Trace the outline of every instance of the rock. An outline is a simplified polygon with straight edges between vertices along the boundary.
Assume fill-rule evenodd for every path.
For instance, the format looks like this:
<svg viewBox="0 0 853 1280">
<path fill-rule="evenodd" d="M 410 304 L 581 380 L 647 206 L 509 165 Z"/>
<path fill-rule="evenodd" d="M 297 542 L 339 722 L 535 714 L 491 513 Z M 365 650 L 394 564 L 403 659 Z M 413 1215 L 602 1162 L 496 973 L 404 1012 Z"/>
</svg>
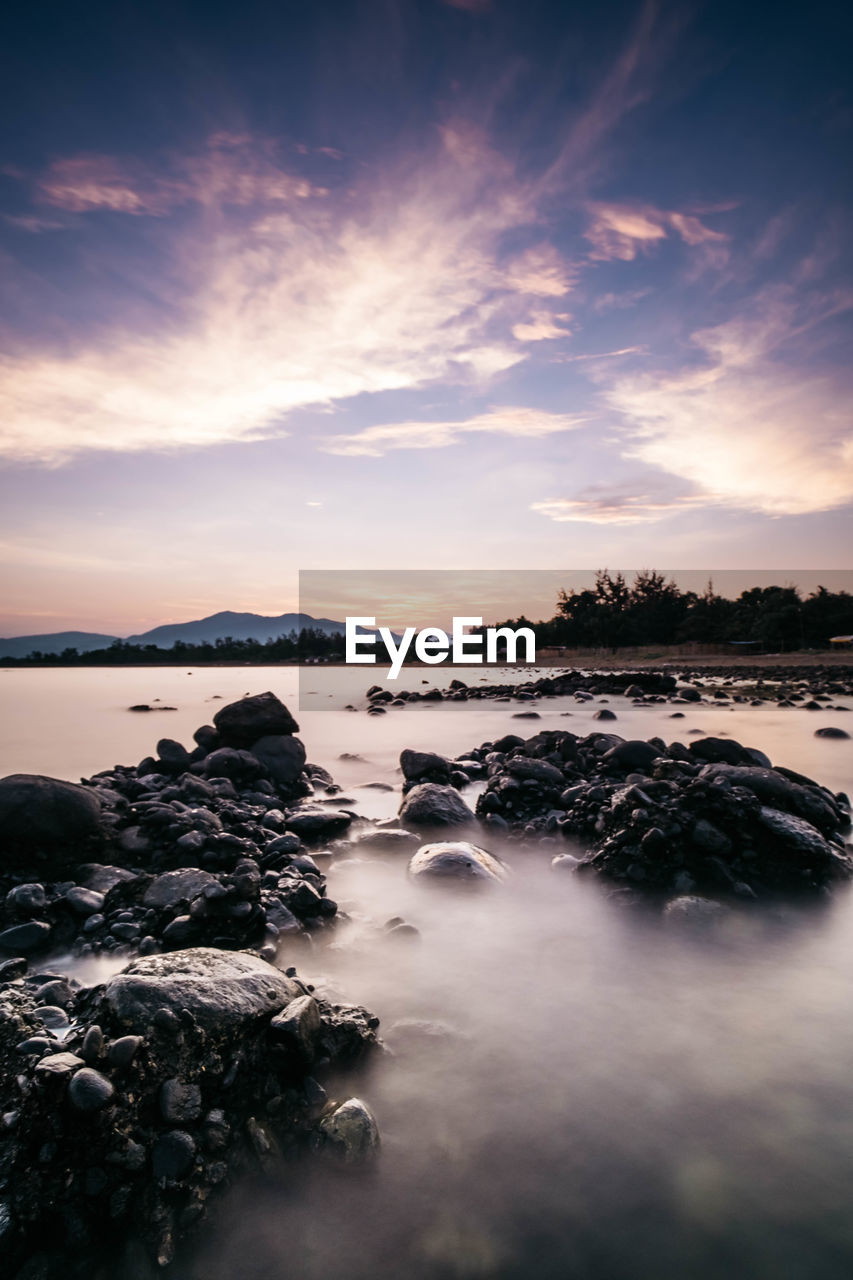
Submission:
<svg viewBox="0 0 853 1280">
<path fill-rule="evenodd" d="M 204 892 L 209 886 L 218 885 L 216 878 L 209 873 L 198 868 L 185 868 L 166 872 L 155 878 L 145 891 L 142 901 L 144 906 L 160 909 L 173 909 L 183 901 L 190 902 Z"/>
<path fill-rule="evenodd" d="M 544 760 L 532 759 L 522 756 L 512 756 L 506 762 L 506 769 L 512 776 L 537 782 L 547 787 L 562 789 L 565 785 L 566 778 L 560 769 Z"/>
<path fill-rule="evenodd" d="M 321 1122 L 320 1130 L 328 1150 L 347 1165 L 358 1164 L 375 1155 L 380 1147 L 380 1135 L 377 1121 L 368 1106 L 359 1098 L 350 1098 L 339 1106 Z"/>
<path fill-rule="evenodd" d="M 654 761 L 660 757 L 661 753 L 659 749 L 650 743 L 640 740 L 629 740 L 620 742 L 606 750 L 601 758 L 603 766 L 612 766 L 622 772 L 646 772 L 650 770 Z"/>
<path fill-rule="evenodd" d="M 196 767 L 204 772 L 207 778 L 226 778 L 240 785 L 250 783 L 262 777 L 266 772 L 264 767 L 254 754 L 246 750 L 229 747 L 221 747 L 208 754 L 202 762 Z"/>
<path fill-rule="evenodd" d="M 36 1066 L 37 1075 L 52 1077 L 66 1077 L 84 1066 L 84 1062 L 82 1058 L 70 1052 L 63 1051 L 52 1054 L 42 1058 Z"/>
<path fill-rule="evenodd" d="M 214 724 L 223 744 L 230 747 L 241 748 L 250 747 L 260 739 L 268 735 L 297 734 L 299 726 L 288 710 L 275 694 L 269 692 L 245 698 L 221 708 L 214 716 Z"/>
<path fill-rule="evenodd" d="M 51 927 L 48 923 L 40 921 L 30 921 L 9 928 L 0 933 L 0 950 L 15 954 L 28 955 L 46 947 L 50 939 L 51 933 Z"/>
<path fill-rule="evenodd" d="M 375 829 L 360 833 L 353 839 L 353 845 L 359 849 L 365 847 L 377 852 L 400 853 L 410 852 L 420 844 L 420 837 L 416 834 L 403 828 L 390 828 Z"/>
<path fill-rule="evenodd" d="M 168 1124 L 175 1125 L 185 1124 L 197 1120 L 201 1114 L 202 1104 L 201 1090 L 197 1084 L 183 1081 L 175 1077 L 165 1080 L 161 1086 L 159 1099 L 161 1115 Z"/>
<path fill-rule="evenodd" d="M 125 1035 L 114 1040 L 110 1045 L 108 1053 L 109 1066 L 118 1071 L 126 1070 L 134 1061 L 144 1041 L 140 1035 Z"/>
<path fill-rule="evenodd" d="M 298 984 L 265 961 L 251 954 L 200 947 L 136 960 L 106 984 L 99 1001 L 104 1013 L 98 1020 L 103 1024 L 105 1019 L 131 1031 L 145 1035 L 159 1010 L 176 1011 L 186 1010 L 200 1026 L 214 1035 L 277 1012 L 292 1000 L 304 994 Z"/>
<path fill-rule="evenodd" d="M 44 886 L 39 883 L 28 883 L 15 886 L 6 894 L 6 904 L 15 915 L 28 919 L 41 914 L 47 904 L 47 899 Z"/>
<path fill-rule="evenodd" d="M 463 827 L 475 822 L 474 815 L 457 791 L 449 786 L 430 783 L 422 783 L 415 786 L 404 798 L 399 810 L 400 821 L 407 825 L 425 827 Z"/>
<path fill-rule="evenodd" d="M 829 726 L 815 730 L 814 736 L 827 739 L 845 740 L 850 738 L 850 734 L 839 727 L 835 726 Z"/>
<path fill-rule="evenodd" d="M 173 1130 L 163 1134 L 157 1139 L 152 1152 L 152 1170 L 156 1180 L 164 1179 L 168 1182 L 178 1181 L 188 1173 L 194 1164 L 196 1152 L 196 1143 L 190 1134 L 181 1130 Z"/>
<path fill-rule="evenodd" d="M 0 779 L 0 829 L 3 833 L 5 861 L 9 861 L 13 849 L 59 852 L 77 851 L 81 842 L 102 837 L 101 803 L 91 790 L 65 781 L 39 775 L 17 774 Z"/>
<path fill-rule="evenodd" d="M 440 783 L 448 783 L 450 776 L 451 765 L 447 759 L 435 753 L 418 751 L 406 748 L 402 751 L 400 757 L 400 765 L 406 782 L 418 782 L 424 780 Z"/>
<path fill-rule="evenodd" d="M 408 869 L 411 877 L 452 878 L 468 881 L 504 881 L 508 872 L 503 863 L 481 848 L 465 841 L 452 842 L 435 842 L 422 846 L 410 861 Z"/>
<path fill-rule="evenodd" d="M 104 894 L 81 886 L 74 886 L 65 894 L 65 901 L 75 914 L 84 918 L 101 911 L 104 904 Z"/>
<path fill-rule="evenodd" d="M 565 872 L 572 872 L 580 863 L 580 859 L 568 853 L 564 853 L 555 856 L 551 861 L 551 868 L 556 871 Z"/>
<path fill-rule="evenodd" d="M 316 1000 L 310 996 L 303 996 L 290 1002 L 270 1023 L 270 1034 L 277 1041 L 294 1050 L 305 1063 L 313 1062 L 316 1040 L 321 1028 L 321 1022 L 319 1010 Z"/>
<path fill-rule="evenodd" d="M 115 1090 L 109 1079 L 91 1067 L 83 1067 L 73 1075 L 69 1086 L 68 1095 L 73 1106 L 81 1112 L 88 1113 L 100 1110 L 112 1100 Z"/>
<path fill-rule="evenodd" d="M 306 759 L 306 750 L 301 740 L 289 734 L 280 733 L 266 735 L 258 739 L 251 748 L 251 752 L 259 761 L 271 779 L 283 785 L 290 785 L 298 779 L 305 765 Z"/>
<path fill-rule="evenodd" d="M 593 719 L 599 721 L 611 721 L 617 719 L 617 715 L 611 710 L 607 708 L 601 708 L 596 711 L 593 716 Z"/>
<path fill-rule="evenodd" d="M 697 895 L 682 895 L 669 901 L 664 908 L 663 917 L 670 923 L 706 926 L 716 923 L 728 914 L 728 909 L 719 902 Z"/>
<path fill-rule="evenodd" d="M 325 809 L 318 806 L 307 806 L 293 811 L 287 818 L 288 831 L 307 841 L 324 840 L 347 828 L 352 820 L 352 815 L 345 811 L 339 810 Z"/>
<path fill-rule="evenodd" d="M 816 828 L 804 819 L 763 805 L 759 815 L 762 825 L 774 835 L 789 856 L 793 854 L 807 863 L 829 864 L 837 858 L 840 864 L 846 859 L 849 864 L 850 859 L 827 842 Z"/>
<path fill-rule="evenodd" d="M 188 770 L 192 762 L 189 754 L 182 744 L 172 739 L 164 738 L 159 741 L 156 748 L 158 759 L 169 773 L 177 775 Z"/>
<path fill-rule="evenodd" d="M 746 748 L 734 740 L 713 737 L 697 738 L 690 743 L 688 749 L 692 755 L 703 761 L 710 763 L 722 763 L 732 765 L 755 766 L 760 765 L 767 768 L 771 767 L 771 762 L 764 754 L 750 748 Z"/>
</svg>

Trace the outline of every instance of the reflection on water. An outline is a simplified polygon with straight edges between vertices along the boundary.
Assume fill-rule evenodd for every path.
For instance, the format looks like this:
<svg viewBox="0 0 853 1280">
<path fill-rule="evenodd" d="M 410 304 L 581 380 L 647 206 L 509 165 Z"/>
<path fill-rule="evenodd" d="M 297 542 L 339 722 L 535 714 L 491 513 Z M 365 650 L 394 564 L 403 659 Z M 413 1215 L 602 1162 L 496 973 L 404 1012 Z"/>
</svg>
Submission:
<svg viewBox="0 0 853 1280">
<path fill-rule="evenodd" d="M 239 1186 L 219 1205 L 193 1250 L 173 1272 L 182 1279 L 396 1280 L 398 1276 L 658 1280 L 664 1277 L 847 1280 L 853 1269 L 853 895 L 842 893 L 821 909 L 735 915 L 713 936 L 695 937 L 614 905 L 596 885 L 550 871 L 548 854 L 503 849 L 490 838 L 487 845 L 513 861 L 512 882 L 481 893 L 429 890 L 406 879 L 404 858 L 346 858 L 329 872 L 330 893 L 351 915 L 329 948 L 298 956 L 299 969 L 333 998 L 365 1003 L 379 1014 L 389 1051 L 355 1087 L 378 1113 L 384 1149 L 374 1170 L 343 1175 L 311 1162 L 286 1171 L 275 1184 Z M 270 687 L 293 702 L 294 671 L 203 670 L 3 673 L 7 719 L 2 772 L 31 768 L 70 776 L 145 755 L 161 733 L 183 739 L 225 699 Z M 395 762 L 403 745 L 456 753 L 514 728 L 513 703 L 409 706 L 375 718 L 338 710 L 299 714 L 310 758 L 330 768 L 362 810 L 378 817 L 394 812 L 399 796 L 357 785 L 372 780 L 399 781 Z M 690 728 L 730 735 L 837 789 L 851 790 L 851 744 L 814 739 L 813 730 L 839 714 L 764 707 L 690 706 L 683 720 L 671 721 L 669 705 L 635 708 L 610 699 L 622 736 L 685 738 Z M 596 705 L 562 699 L 539 703 L 541 722 L 519 722 L 527 733 L 554 726 L 588 733 Z M 176 713 L 135 717 L 121 708 L 159 696 L 180 706 Z M 382 925 L 398 915 L 418 928 L 421 941 L 383 936 Z M 337 760 L 342 752 L 359 753 L 366 762 Z M 368 684 L 359 671 L 353 693 Z"/>
</svg>

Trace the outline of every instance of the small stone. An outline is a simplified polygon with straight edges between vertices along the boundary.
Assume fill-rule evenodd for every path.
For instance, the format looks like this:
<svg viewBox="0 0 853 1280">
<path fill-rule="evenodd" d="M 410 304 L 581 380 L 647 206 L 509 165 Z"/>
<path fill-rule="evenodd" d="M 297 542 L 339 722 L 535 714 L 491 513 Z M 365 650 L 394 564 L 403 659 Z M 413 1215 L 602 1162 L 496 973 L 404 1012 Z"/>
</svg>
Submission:
<svg viewBox="0 0 853 1280">
<path fill-rule="evenodd" d="M 94 1023 L 87 1030 L 84 1036 L 80 1052 L 85 1061 L 89 1065 L 99 1060 L 104 1050 L 104 1037 L 101 1027 Z"/>
<path fill-rule="evenodd" d="M 200 1087 L 196 1084 L 184 1082 L 177 1078 L 172 1078 L 163 1082 L 160 1092 L 160 1110 L 165 1121 L 170 1124 L 180 1124 L 194 1121 L 200 1116 L 202 1103 Z"/>
<path fill-rule="evenodd" d="M 65 894 L 65 901 L 76 914 L 82 917 L 89 917 L 102 910 L 104 903 L 104 894 L 81 886 L 75 886 Z"/>
<path fill-rule="evenodd" d="M 127 1035 L 114 1040 L 109 1048 L 108 1059 L 111 1066 L 118 1070 L 125 1070 L 132 1064 L 143 1041 L 140 1035 Z"/>
<path fill-rule="evenodd" d="M 320 1130 L 328 1149 L 346 1165 L 358 1164 L 375 1155 L 380 1147 L 380 1135 L 377 1121 L 368 1106 L 359 1098 L 349 1098 L 321 1122 Z"/>
<path fill-rule="evenodd" d="M 42 1058 L 36 1067 L 36 1074 L 47 1077 L 57 1077 L 68 1076 L 79 1068 L 84 1068 L 83 1058 L 69 1052 L 59 1052 Z"/>
<path fill-rule="evenodd" d="M 152 1169 L 156 1180 L 178 1181 L 192 1168 L 196 1152 L 196 1145 L 190 1134 L 181 1130 L 173 1130 L 160 1136 L 154 1146 L 152 1154 Z"/>
<path fill-rule="evenodd" d="M 110 1080 L 91 1067 L 82 1067 L 73 1077 L 69 1086 L 69 1098 L 75 1108 L 83 1113 L 90 1113 L 100 1110 L 110 1102 L 116 1092 Z"/>
</svg>

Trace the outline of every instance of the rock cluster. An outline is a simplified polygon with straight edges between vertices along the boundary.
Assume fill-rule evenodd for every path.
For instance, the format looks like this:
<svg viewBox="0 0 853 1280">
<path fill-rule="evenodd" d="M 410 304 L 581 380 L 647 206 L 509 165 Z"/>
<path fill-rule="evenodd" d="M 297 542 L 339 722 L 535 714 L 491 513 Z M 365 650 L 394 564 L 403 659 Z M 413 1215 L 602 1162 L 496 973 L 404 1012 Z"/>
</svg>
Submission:
<svg viewBox="0 0 853 1280">
<path fill-rule="evenodd" d="M 583 852 L 576 871 L 595 873 L 628 889 L 660 895 L 707 893 L 720 897 L 751 898 L 822 890 L 853 875 L 853 858 L 843 839 L 851 824 L 849 799 L 789 770 L 772 767 L 765 754 L 728 739 L 707 738 L 667 746 L 662 740 L 628 741 L 607 732 L 582 736 L 551 730 L 527 739 L 512 734 L 469 752 L 469 758 L 485 766 L 489 780 L 476 805 L 477 816 L 488 827 L 510 837 L 569 837 Z"/>
<path fill-rule="evenodd" d="M 378 1146 L 378 1129 L 369 1109 L 359 1099 L 331 1100 L 320 1082 L 328 1073 L 358 1063 L 375 1043 L 378 1020 L 360 1007 L 329 1006 L 289 968 L 285 974 L 254 954 L 199 948 L 136 960 L 103 986 L 75 992 L 64 978 L 47 974 L 21 977 L 0 987 L 0 1234 L 5 1274 L 15 1276 L 26 1258 L 30 1273 L 46 1277 L 91 1274 L 101 1258 L 123 1246 L 129 1260 L 135 1249 L 159 1267 L 172 1261 L 177 1239 L 203 1219 L 209 1198 L 242 1168 L 262 1165 L 299 1148 L 320 1148 L 348 1163 L 370 1154 Z"/>
<path fill-rule="evenodd" d="M 134 767 L 114 767 L 80 785 L 21 774 L 0 780 L 0 959 L 71 947 L 76 954 L 155 952 L 200 945 L 267 948 L 271 956 L 283 938 L 295 938 L 325 927 L 335 916 L 336 904 L 327 897 L 324 876 L 308 850 L 347 828 L 353 815 L 328 804 L 337 790 L 327 771 L 308 763 L 291 712 L 270 692 L 222 707 L 211 725 L 196 730 L 193 752 L 171 739 L 160 740 L 156 754 Z"/>
</svg>

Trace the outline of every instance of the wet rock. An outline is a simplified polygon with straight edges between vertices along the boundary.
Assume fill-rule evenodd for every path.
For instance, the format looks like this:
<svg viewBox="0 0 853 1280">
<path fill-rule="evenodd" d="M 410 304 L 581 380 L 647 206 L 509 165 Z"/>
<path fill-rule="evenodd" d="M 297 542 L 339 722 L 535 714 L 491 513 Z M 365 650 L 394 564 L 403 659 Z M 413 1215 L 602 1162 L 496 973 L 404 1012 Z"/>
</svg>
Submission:
<svg viewBox="0 0 853 1280">
<path fill-rule="evenodd" d="M 291 812 L 287 818 L 287 829 L 304 840 L 311 842 L 325 840 L 346 829 L 352 821 L 352 815 L 342 810 L 325 809 L 318 806 L 307 806 Z"/>
<path fill-rule="evenodd" d="M 81 843 L 103 838 L 101 803 L 91 790 L 68 782 L 39 775 L 17 774 L 0 779 L 0 826 L 4 839 L 4 859 L 8 862 L 14 850 L 43 850 L 51 852 L 66 852 L 78 849 Z"/>
<path fill-rule="evenodd" d="M 321 1122 L 320 1129 L 326 1149 L 346 1165 L 360 1164 L 374 1156 L 380 1149 L 380 1134 L 376 1119 L 369 1107 L 359 1098 L 350 1098 L 339 1106 Z"/>
<path fill-rule="evenodd" d="M 409 826 L 432 828 L 443 827 L 464 827 L 474 822 L 474 815 L 457 791 L 449 786 L 430 783 L 422 783 L 415 786 L 404 798 L 399 810 L 400 821 Z"/>
<path fill-rule="evenodd" d="M 287 735 L 297 733 L 299 726 L 288 710 L 271 691 L 245 698 L 221 708 L 214 716 L 214 724 L 224 746 L 239 748 L 248 748 L 267 735 Z"/>
<path fill-rule="evenodd" d="M 104 903 L 104 894 L 81 886 L 74 886 L 65 894 L 65 900 L 74 913 L 83 918 L 90 916 L 102 910 Z"/>
<path fill-rule="evenodd" d="M 422 846 L 410 861 L 408 871 L 413 878 L 451 878 L 464 881 L 486 881 L 501 882 L 506 878 L 507 872 L 505 865 L 485 850 L 466 841 L 451 842 L 435 842 Z"/>
<path fill-rule="evenodd" d="M 321 1020 L 317 1002 L 310 996 L 303 996 L 292 1001 L 270 1021 L 270 1033 L 273 1039 L 296 1052 L 305 1063 L 313 1062 L 317 1038 L 321 1028 Z"/>
<path fill-rule="evenodd" d="M 201 894 L 210 886 L 218 884 L 214 876 L 200 868 L 186 868 L 166 872 L 156 877 L 145 891 L 142 901 L 144 906 L 160 909 L 176 908 L 182 901 L 190 902 Z"/>
<path fill-rule="evenodd" d="M 851 735 L 847 732 L 839 727 L 835 726 L 828 726 L 816 730 L 814 736 L 820 738 L 840 740 L 845 740 L 849 739 Z"/>
<path fill-rule="evenodd" d="M 383 829 L 375 829 L 359 833 L 352 842 L 353 846 L 357 849 L 367 848 L 379 853 L 404 853 L 412 851 L 420 845 L 420 837 L 416 834 L 403 828 L 388 827 Z"/>
<path fill-rule="evenodd" d="M 163 1118 L 168 1124 L 177 1126 L 197 1120 L 201 1114 L 202 1104 L 201 1090 L 197 1084 L 183 1081 L 177 1078 L 171 1078 L 163 1082 L 160 1092 L 160 1110 Z"/>
<path fill-rule="evenodd" d="M 303 994 L 297 984 L 267 962 L 247 953 L 230 953 L 208 948 L 196 948 L 137 960 L 106 984 L 99 1001 L 109 1019 L 129 1031 L 145 1034 L 159 1009 L 186 1010 L 200 1027 L 220 1031 L 247 1023 L 266 1014 L 275 1013 L 291 1000 Z"/>
<path fill-rule="evenodd" d="M 172 1130 L 162 1135 L 155 1143 L 152 1154 L 152 1169 L 155 1179 L 170 1182 L 179 1180 L 188 1174 L 194 1163 L 196 1152 L 196 1143 L 190 1134 L 181 1130 Z"/>
<path fill-rule="evenodd" d="M 666 904 L 663 911 L 664 920 L 672 924 L 706 927 L 717 923 L 729 913 L 728 909 L 720 902 L 696 895 L 683 895 L 673 899 Z"/>
<path fill-rule="evenodd" d="M 47 904 L 47 899 L 44 887 L 41 883 L 25 883 L 13 887 L 6 896 L 7 907 L 17 916 L 21 918 L 29 919 L 42 914 Z"/>
<path fill-rule="evenodd" d="M 301 740 L 288 734 L 267 734 L 255 741 L 251 748 L 251 752 L 258 760 L 269 777 L 278 783 L 287 786 L 295 782 L 299 777 L 306 763 L 306 750 Z"/>
<path fill-rule="evenodd" d="M 231 747 L 221 747 L 207 755 L 197 768 L 202 770 L 208 778 L 226 778 L 239 785 L 246 785 L 264 776 L 266 772 L 265 767 L 250 751 Z"/>
</svg>

